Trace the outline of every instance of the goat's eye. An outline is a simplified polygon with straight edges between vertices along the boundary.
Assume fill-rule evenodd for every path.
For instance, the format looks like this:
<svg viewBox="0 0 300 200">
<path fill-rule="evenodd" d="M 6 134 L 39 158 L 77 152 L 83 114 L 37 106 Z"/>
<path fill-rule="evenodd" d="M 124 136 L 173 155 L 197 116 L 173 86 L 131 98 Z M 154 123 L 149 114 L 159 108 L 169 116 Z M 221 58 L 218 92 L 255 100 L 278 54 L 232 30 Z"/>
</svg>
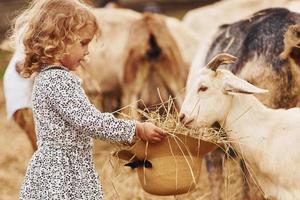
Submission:
<svg viewBox="0 0 300 200">
<path fill-rule="evenodd" d="M 209 88 L 205 86 L 201 86 L 200 88 L 199 86 L 198 92 L 203 92 L 207 90 Z"/>
</svg>

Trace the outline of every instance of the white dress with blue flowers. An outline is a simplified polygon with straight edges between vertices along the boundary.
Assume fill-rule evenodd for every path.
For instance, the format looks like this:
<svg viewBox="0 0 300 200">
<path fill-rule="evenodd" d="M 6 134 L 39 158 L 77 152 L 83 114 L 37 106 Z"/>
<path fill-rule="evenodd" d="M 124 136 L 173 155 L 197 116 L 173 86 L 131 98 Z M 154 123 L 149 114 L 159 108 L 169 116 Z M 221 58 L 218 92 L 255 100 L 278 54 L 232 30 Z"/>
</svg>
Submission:
<svg viewBox="0 0 300 200">
<path fill-rule="evenodd" d="M 102 139 L 119 142 L 131 142 L 135 134 L 135 129 L 136 125 L 135 121 L 116 119 L 111 113 L 102 113 L 95 108 L 88 100 L 81 86 L 81 82 L 78 76 L 71 74 L 65 67 L 59 67 L 47 66 L 36 77 L 34 82 L 32 98 L 34 118 L 35 120 L 38 145 L 38 149 L 33 155 L 29 164 L 24 181 L 21 188 L 20 197 L 21 200 L 78 200 L 99 200 L 103 199 L 103 193 L 99 178 L 95 170 L 92 155 L 92 138 Z"/>
</svg>

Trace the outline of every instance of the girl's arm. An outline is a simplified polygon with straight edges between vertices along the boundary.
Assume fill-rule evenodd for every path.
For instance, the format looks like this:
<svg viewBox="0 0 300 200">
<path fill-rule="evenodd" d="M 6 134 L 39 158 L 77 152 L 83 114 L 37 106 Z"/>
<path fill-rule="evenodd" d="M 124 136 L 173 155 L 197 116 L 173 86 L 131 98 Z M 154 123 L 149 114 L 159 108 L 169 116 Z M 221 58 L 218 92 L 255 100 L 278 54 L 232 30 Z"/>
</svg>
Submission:
<svg viewBox="0 0 300 200">
<path fill-rule="evenodd" d="M 57 112 L 69 123 L 76 128 L 88 134 L 94 138 L 106 139 L 114 141 L 123 142 L 132 142 L 135 135 L 136 123 L 135 121 L 118 119 L 109 113 L 102 113 L 95 108 L 90 102 L 84 92 L 79 81 L 74 77 L 69 72 L 60 70 L 55 70 L 60 75 L 51 77 L 56 80 L 51 80 L 50 87 L 47 89 L 50 89 L 49 101 Z"/>
</svg>

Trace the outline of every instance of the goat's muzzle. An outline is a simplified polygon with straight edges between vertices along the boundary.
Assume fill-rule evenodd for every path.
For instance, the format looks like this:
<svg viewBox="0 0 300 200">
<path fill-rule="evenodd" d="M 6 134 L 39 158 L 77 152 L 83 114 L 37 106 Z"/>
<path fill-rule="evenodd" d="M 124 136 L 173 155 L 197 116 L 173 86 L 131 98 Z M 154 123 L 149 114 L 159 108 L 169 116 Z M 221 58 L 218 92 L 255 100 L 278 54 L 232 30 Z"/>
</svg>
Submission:
<svg viewBox="0 0 300 200">
<path fill-rule="evenodd" d="M 192 122 L 194 121 L 193 117 L 192 119 L 188 119 L 185 114 L 181 113 L 179 116 L 179 119 L 182 124 L 187 127 L 190 127 Z"/>
</svg>

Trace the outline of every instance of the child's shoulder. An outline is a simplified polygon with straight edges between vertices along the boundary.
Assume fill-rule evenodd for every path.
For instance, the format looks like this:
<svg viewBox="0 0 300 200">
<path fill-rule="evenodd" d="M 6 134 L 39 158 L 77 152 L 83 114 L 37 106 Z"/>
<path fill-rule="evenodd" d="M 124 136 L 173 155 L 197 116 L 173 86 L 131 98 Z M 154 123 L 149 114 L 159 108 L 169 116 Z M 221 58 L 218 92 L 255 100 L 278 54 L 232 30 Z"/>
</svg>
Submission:
<svg viewBox="0 0 300 200">
<path fill-rule="evenodd" d="M 60 67 L 53 67 L 49 66 L 51 67 L 46 67 L 39 72 L 35 79 L 36 79 L 36 82 L 41 82 L 46 83 L 52 85 L 58 85 L 67 83 L 70 84 L 76 83 L 78 82 L 74 76 L 70 71 L 64 68 Z"/>
</svg>

